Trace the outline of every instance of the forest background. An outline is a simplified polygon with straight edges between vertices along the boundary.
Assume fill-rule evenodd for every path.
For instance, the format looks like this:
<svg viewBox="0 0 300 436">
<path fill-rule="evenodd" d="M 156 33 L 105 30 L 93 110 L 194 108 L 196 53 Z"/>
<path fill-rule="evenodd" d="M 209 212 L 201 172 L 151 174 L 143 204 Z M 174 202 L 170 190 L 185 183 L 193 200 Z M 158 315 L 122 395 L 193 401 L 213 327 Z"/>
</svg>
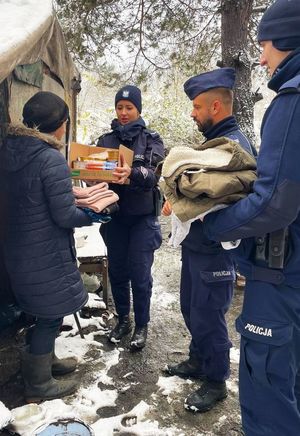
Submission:
<svg viewBox="0 0 300 436">
<path fill-rule="evenodd" d="M 270 98 L 270 93 L 266 89 L 267 78 L 259 65 L 259 46 L 256 39 L 257 26 L 262 14 L 272 0 L 78 0 L 56 0 L 55 5 L 69 48 L 82 73 L 82 90 L 79 95 L 78 140 L 87 143 L 93 143 L 100 134 L 110 130 L 110 123 L 114 115 L 114 95 L 117 89 L 126 83 L 134 84 L 141 87 L 143 94 L 143 116 L 149 127 L 159 132 L 168 148 L 177 145 L 190 145 L 202 139 L 192 122 L 190 116 L 192 105 L 183 91 L 183 84 L 189 77 L 219 66 L 235 67 L 237 75 L 235 93 L 234 112 L 242 129 L 258 147 L 258 127 L 265 107 Z"/>
</svg>

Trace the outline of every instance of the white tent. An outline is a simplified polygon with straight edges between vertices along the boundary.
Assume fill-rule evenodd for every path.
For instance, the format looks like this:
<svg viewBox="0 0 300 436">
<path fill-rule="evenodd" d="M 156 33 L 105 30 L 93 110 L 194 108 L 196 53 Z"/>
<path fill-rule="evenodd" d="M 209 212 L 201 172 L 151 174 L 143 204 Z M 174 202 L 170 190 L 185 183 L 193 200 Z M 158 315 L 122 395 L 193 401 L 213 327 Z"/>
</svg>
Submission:
<svg viewBox="0 0 300 436">
<path fill-rule="evenodd" d="M 71 123 L 70 140 L 76 140 L 76 97 L 80 87 L 80 75 L 73 62 L 67 48 L 61 28 L 56 17 L 51 0 L 0 0 L 0 160 L 1 158 L 1 142 L 2 136 L 5 132 L 5 125 L 8 121 L 17 122 L 22 122 L 22 110 L 25 103 L 32 95 L 41 90 L 52 91 L 64 99 L 70 108 Z M 3 262 L 3 255 L 1 251 L 1 234 L 0 237 L 0 306 L 9 296 L 9 282 Z"/>
</svg>

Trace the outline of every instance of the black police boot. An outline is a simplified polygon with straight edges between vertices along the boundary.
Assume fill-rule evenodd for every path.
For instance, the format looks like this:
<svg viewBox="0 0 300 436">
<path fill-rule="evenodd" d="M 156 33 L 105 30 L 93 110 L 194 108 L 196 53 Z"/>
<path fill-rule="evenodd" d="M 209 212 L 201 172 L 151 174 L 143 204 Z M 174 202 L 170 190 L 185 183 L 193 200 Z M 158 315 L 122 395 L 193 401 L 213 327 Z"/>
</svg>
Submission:
<svg viewBox="0 0 300 436">
<path fill-rule="evenodd" d="M 146 343 L 148 329 L 147 325 L 141 327 L 137 326 L 136 326 L 132 337 L 130 343 L 130 347 L 131 351 L 136 351 L 140 350 L 145 347 Z"/>
<path fill-rule="evenodd" d="M 189 377 L 198 379 L 203 380 L 205 379 L 205 375 L 202 370 L 200 362 L 195 358 L 193 357 L 188 357 L 190 358 L 186 360 L 177 364 L 169 364 L 165 366 L 164 372 L 169 375 L 173 376 L 177 376 L 183 378 L 189 378 Z"/>
<path fill-rule="evenodd" d="M 124 315 L 126 316 L 119 317 L 119 320 L 115 327 L 112 329 L 108 336 L 109 341 L 113 343 L 117 343 L 132 330 L 132 327 L 129 315 Z"/>
<path fill-rule="evenodd" d="M 215 406 L 217 402 L 222 400 L 226 398 L 228 394 L 225 382 L 218 382 L 206 380 L 199 389 L 194 392 L 188 396 L 185 400 L 185 408 L 190 411 L 195 412 L 205 412 L 209 410 Z"/>
</svg>

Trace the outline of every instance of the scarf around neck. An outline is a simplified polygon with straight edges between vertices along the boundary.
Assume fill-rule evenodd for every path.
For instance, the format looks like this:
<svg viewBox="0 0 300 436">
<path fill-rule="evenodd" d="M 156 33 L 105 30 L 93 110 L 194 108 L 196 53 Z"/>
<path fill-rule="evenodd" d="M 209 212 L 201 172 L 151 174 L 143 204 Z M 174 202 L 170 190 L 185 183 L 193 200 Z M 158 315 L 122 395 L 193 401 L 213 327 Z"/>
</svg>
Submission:
<svg viewBox="0 0 300 436">
<path fill-rule="evenodd" d="M 111 124 L 111 126 L 112 130 L 116 133 L 117 137 L 122 141 L 132 141 L 132 139 L 138 135 L 142 129 L 146 128 L 146 125 L 143 119 L 140 116 L 140 118 L 130 123 L 123 125 L 121 125 L 117 119 L 114 119 Z"/>
</svg>

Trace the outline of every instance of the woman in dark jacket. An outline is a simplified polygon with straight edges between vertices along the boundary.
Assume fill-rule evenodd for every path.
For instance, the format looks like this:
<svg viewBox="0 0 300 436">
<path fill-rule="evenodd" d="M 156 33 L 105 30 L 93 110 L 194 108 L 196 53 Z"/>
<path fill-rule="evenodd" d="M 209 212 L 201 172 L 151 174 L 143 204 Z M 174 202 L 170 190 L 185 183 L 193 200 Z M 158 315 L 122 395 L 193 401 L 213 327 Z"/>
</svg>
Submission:
<svg viewBox="0 0 300 436">
<path fill-rule="evenodd" d="M 120 89 L 115 96 L 115 105 L 117 118 L 112 121 L 112 132 L 99 137 L 98 146 L 117 149 L 121 143 L 134 152 L 132 169 L 121 157 L 121 164 L 115 171 L 116 182 L 111 187 L 119 196 L 119 211 L 107 225 L 101 226 L 100 230 L 108 250 L 109 274 L 116 310 L 119 317 L 118 323 L 109 335 L 110 341 L 115 343 L 130 332 L 132 328 L 129 315 L 130 311 L 130 284 L 132 289 L 135 324 L 135 330 L 130 344 L 131 350 L 139 350 L 145 346 L 147 335 L 147 327 L 150 317 L 150 301 L 152 290 L 152 282 L 151 269 L 155 250 L 161 245 L 161 234 L 155 206 L 157 184 L 158 180 L 154 172 L 156 165 L 164 158 L 164 147 L 161 139 L 157 133 L 147 129 L 144 121 L 140 116 L 142 108 L 141 92 L 137 87 L 128 85 Z"/>
<path fill-rule="evenodd" d="M 64 317 L 77 311 L 86 303 L 88 297 L 83 285 L 77 265 L 73 234 L 73 227 L 91 225 L 91 219 L 75 205 L 68 165 L 63 155 L 59 150 L 63 145 L 60 141 L 64 134 L 69 114 L 68 107 L 62 99 L 49 92 L 38 92 L 25 105 L 23 111 L 23 125 L 9 126 L 8 134 L 1 151 L 1 170 L 3 177 L 6 196 L 7 227 L 4 241 L 4 254 L 6 267 L 9 274 L 13 292 L 21 309 L 26 313 L 36 317 L 36 323 L 31 336 L 29 347 L 22 355 L 22 373 L 25 385 L 25 396 L 28 401 L 57 398 L 71 393 L 76 389 L 75 381 L 57 381 L 51 374 L 64 374 L 75 369 L 77 362 L 73 359 L 58 360 L 54 353 L 54 342 Z"/>
</svg>

